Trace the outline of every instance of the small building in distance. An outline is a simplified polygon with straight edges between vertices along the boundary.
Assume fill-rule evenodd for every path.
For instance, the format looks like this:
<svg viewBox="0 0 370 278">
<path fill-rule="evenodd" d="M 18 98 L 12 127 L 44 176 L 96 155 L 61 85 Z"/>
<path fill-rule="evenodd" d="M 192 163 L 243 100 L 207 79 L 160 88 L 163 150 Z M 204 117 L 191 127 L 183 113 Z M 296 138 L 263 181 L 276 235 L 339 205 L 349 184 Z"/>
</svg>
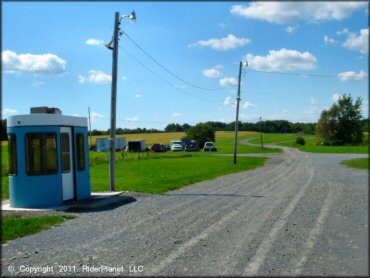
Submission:
<svg viewBox="0 0 370 278">
<path fill-rule="evenodd" d="M 110 150 L 111 143 L 111 139 L 109 138 L 97 138 L 96 141 L 96 148 L 97 152 L 109 152 Z M 116 138 L 115 145 L 115 150 L 117 151 L 124 150 L 126 146 L 126 138 Z"/>
<path fill-rule="evenodd" d="M 142 139 L 137 139 L 139 140 L 132 140 L 128 141 L 128 151 L 131 152 L 143 152 L 147 150 L 146 147 L 146 140 Z"/>
</svg>

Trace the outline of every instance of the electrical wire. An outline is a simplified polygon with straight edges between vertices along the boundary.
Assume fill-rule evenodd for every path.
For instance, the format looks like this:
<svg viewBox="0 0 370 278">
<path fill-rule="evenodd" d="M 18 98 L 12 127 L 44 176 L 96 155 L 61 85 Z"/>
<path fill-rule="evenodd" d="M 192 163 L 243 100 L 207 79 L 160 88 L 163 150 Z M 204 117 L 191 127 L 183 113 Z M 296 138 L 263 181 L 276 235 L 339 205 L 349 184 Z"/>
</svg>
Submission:
<svg viewBox="0 0 370 278">
<path fill-rule="evenodd" d="M 218 101 L 211 101 L 208 99 L 204 99 L 193 95 L 187 92 L 165 79 L 161 76 L 148 67 L 142 62 L 132 54 L 126 49 L 121 46 L 119 46 L 122 50 L 138 63 L 143 67 L 154 75 L 159 79 L 164 82 L 168 85 L 177 90 L 193 98 L 207 102 L 212 103 L 220 102 Z"/>
<path fill-rule="evenodd" d="M 122 33 L 138 48 L 150 59 L 160 67 L 166 71 L 168 73 L 177 79 L 195 88 L 208 91 L 214 91 L 223 90 L 226 88 L 208 88 L 202 87 L 198 85 L 192 83 L 182 78 L 164 66 L 160 63 L 154 58 L 137 43 L 125 32 Z"/>
</svg>

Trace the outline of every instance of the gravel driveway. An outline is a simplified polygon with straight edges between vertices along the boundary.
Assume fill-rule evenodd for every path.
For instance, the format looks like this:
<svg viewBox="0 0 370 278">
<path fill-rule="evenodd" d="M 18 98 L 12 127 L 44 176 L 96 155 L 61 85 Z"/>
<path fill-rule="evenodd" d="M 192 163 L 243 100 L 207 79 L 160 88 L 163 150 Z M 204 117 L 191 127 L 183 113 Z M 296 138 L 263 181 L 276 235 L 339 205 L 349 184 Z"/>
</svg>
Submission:
<svg viewBox="0 0 370 278">
<path fill-rule="evenodd" d="M 271 157 L 264 167 L 203 182 L 162 195 L 139 195 L 136 202 L 110 210 L 78 214 L 79 218 L 67 221 L 61 226 L 2 245 L 2 275 L 29 275 L 32 270 L 39 276 L 62 275 L 82 276 L 123 275 L 173 276 L 226 275 L 249 276 L 308 275 L 353 276 L 368 275 L 368 171 L 352 169 L 340 164 L 341 160 L 361 157 L 365 155 L 317 154 L 304 153 L 295 149 L 285 148 L 283 154 L 265 155 Z"/>
</svg>

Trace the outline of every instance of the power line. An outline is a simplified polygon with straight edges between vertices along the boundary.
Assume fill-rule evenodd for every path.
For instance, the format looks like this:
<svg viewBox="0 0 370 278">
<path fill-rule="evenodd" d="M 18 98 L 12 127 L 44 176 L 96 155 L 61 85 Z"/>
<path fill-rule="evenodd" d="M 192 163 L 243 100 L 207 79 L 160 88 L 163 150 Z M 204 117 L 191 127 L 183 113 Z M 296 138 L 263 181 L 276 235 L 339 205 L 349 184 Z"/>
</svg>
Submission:
<svg viewBox="0 0 370 278">
<path fill-rule="evenodd" d="M 224 90 L 224 88 L 205 88 L 198 85 L 192 83 L 182 78 L 168 69 L 160 63 L 154 58 L 137 43 L 125 32 L 122 33 L 138 48 L 149 58 L 155 63 L 163 69 L 168 73 L 177 79 L 191 86 L 202 90 L 211 91 Z"/>
<path fill-rule="evenodd" d="M 119 46 L 122 50 L 138 63 L 158 78 L 164 82 L 168 85 L 177 90 L 191 97 L 207 102 L 214 103 L 219 102 L 217 101 L 211 101 L 208 99 L 204 99 L 193 95 L 183 90 L 170 82 L 158 74 L 148 67 L 142 62 L 132 54 L 126 49 L 121 46 Z"/>
</svg>

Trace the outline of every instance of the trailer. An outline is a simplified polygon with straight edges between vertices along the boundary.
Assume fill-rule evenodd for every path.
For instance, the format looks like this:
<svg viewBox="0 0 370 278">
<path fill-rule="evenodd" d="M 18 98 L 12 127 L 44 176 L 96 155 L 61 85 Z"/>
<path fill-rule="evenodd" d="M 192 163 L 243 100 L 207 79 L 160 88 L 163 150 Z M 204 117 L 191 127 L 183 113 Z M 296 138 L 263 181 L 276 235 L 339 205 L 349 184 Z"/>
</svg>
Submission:
<svg viewBox="0 0 370 278">
<path fill-rule="evenodd" d="M 97 139 L 96 140 L 96 148 L 97 152 L 109 152 L 111 148 L 111 143 L 112 139 L 108 138 L 99 138 Z M 126 138 L 116 138 L 115 145 L 115 150 L 117 151 L 124 150 L 126 146 Z"/>
</svg>

